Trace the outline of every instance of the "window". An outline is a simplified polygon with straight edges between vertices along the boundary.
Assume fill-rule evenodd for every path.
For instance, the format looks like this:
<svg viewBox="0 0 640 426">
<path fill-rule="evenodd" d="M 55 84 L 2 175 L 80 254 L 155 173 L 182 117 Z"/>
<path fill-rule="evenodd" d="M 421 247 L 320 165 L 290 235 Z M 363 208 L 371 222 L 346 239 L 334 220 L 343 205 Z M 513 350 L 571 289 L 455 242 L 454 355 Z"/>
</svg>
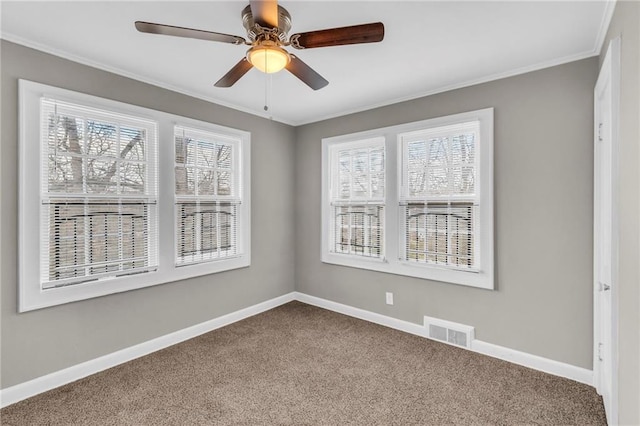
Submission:
<svg viewBox="0 0 640 426">
<path fill-rule="evenodd" d="M 477 226 L 475 222 L 480 200 L 475 190 L 476 170 L 475 142 L 479 139 L 480 121 L 472 121 L 453 125 L 433 128 L 399 135 L 402 160 L 401 175 L 400 207 L 403 231 L 401 257 L 405 261 L 459 269 L 475 269 L 477 265 L 477 251 L 475 233 Z"/>
<path fill-rule="evenodd" d="M 355 134 L 323 139 L 323 145 L 322 258 L 324 262 L 483 288 L 493 288 L 493 109 L 486 109 Z"/>
<path fill-rule="evenodd" d="M 330 155 L 331 185 L 330 191 L 331 213 L 331 252 L 341 253 L 373 258 L 383 258 L 384 212 L 384 195 L 385 185 L 384 162 L 384 138 L 375 139 L 342 144 L 332 147 Z"/>
<path fill-rule="evenodd" d="M 244 132 L 26 81 L 20 81 L 20 152 L 19 263 L 20 311 L 24 311 L 246 266 L 250 263 L 249 237 L 249 190 L 249 135 Z M 158 229 L 172 223 L 177 224 L 175 233 L 160 233 Z M 164 164 L 169 169 L 172 162 L 177 173 L 162 173 L 159 166 Z M 186 125 L 174 127 L 174 122 L 182 122 Z M 165 142 L 175 140 L 175 146 Z"/>
<path fill-rule="evenodd" d="M 93 280 L 106 276 L 116 276 L 153 270 L 157 267 L 157 216 L 156 212 L 157 192 L 155 151 L 157 142 L 155 122 L 79 106 L 42 97 L 40 103 L 41 110 L 42 172 L 41 220 L 43 256 L 41 263 L 41 279 L 43 289 L 65 286 Z"/>
<path fill-rule="evenodd" d="M 241 202 L 240 194 L 239 155 L 240 140 L 211 133 L 175 126 L 175 179 L 176 211 L 176 265 L 183 265 L 235 256 L 239 253 L 237 241 L 238 212 Z"/>
</svg>

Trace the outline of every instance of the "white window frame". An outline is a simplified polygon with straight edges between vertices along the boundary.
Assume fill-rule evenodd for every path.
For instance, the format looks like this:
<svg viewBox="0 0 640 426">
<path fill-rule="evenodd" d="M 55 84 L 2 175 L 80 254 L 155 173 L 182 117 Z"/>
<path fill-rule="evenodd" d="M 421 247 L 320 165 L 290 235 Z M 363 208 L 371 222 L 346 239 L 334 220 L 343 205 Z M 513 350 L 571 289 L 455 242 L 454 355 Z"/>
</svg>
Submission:
<svg viewBox="0 0 640 426">
<path fill-rule="evenodd" d="M 24 80 L 19 80 L 19 245 L 18 249 L 19 265 L 19 297 L 18 310 L 22 312 L 180 280 L 249 266 L 251 261 L 250 228 L 250 133 L 175 115 Z M 175 266 L 175 232 L 158 232 L 158 267 L 154 270 L 129 276 L 107 277 L 64 287 L 42 288 L 39 263 L 42 256 L 40 238 L 42 188 L 41 181 L 42 164 L 41 159 L 42 152 L 40 110 L 40 100 L 44 97 L 60 101 L 137 117 L 156 122 L 158 131 L 157 157 L 158 165 L 157 219 L 159 230 L 174 229 L 175 225 L 174 193 L 175 181 L 173 170 L 175 150 L 174 145 L 174 125 L 181 125 L 197 128 L 216 133 L 231 135 L 241 141 L 241 210 L 238 227 L 242 234 L 237 237 L 241 252 L 237 257 L 178 267 Z"/>
<path fill-rule="evenodd" d="M 368 196 L 351 198 L 344 200 L 337 196 L 339 184 L 338 177 L 329 172 L 330 187 L 328 196 L 331 207 L 336 207 L 336 205 L 353 206 L 351 205 L 377 206 L 382 207 L 383 220 L 385 211 L 384 197 L 377 198 L 370 195 Z M 339 152 L 347 150 L 351 151 L 360 149 L 380 147 L 384 149 L 385 141 L 383 137 L 375 137 L 367 139 L 347 142 L 333 145 L 329 147 L 329 167 L 337 169 L 339 166 L 335 163 L 339 161 L 338 156 Z M 383 261 L 385 256 L 384 250 L 386 233 L 384 229 L 384 220 L 381 225 L 382 227 L 382 237 L 380 242 L 381 250 L 380 256 L 375 256 L 363 254 L 341 253 L 335 253 L 341 256 L 350 256 L 354 258 L 366 259 L 370 261 Z M 335 213 L 331 212 L 330 225 L 330 232 L 329 250 L 333 252 L 332 247 L 335 247 Z M 386 166 L 386 156 L 383 155 L 383 171 Z M 363 235 L 367 240 L 367 233 Z"/>
<path fill-rule="evenodd" d="M 188 195 L 179 195 L 174 191 L 174 202 L 176 219 L 178 214 L 178 205 L 180 201 L 184 202 L 189 201 L 205 203 L 223 203 L 228 202 L 236 205 L 236 209 L 237 215 L 242 216 L 244 207 L 243 190 L 244 183 L 242 162 L 243 148 L 242 139 L 232 132 L 225 131 L 219 128 L 215 131 L 201 127 L 195 127 L 177 123 L 174 127 L 174 147 L 175 145 L 175 136 L 180 129 L 194 136 L 198 134 L 204 138 L 209 138 L 214 139 L 218 142 L 223 142 L 232 147 L 232 156 L 231 175 L 233 193 L 229 195 L 214 195 L 210 196 Z M 233 239 L 236 253 L 206 260 L 186 261 L 179 256 L 177 240 L 176 240 L 174 262 L 177 267 L 191 266 L 200 263 L 217 262 L 234 258 L 242 255 L 243 251 L 243 231 L 240 220 L 238 220 L 236 232 Z M 197 237 L 197 244 L 200 245 L 202 241 L 200 234 Z M 177 220 L 173 228 L 177 237 Z M 212 171 L 217 172 L 217 167 L 213 167 Z M 174 162 L 174 167 L 178 167 L 178 163 Z"/>
<path fill-rule="evenodd" d="M 115 127 L 116 139 L 121 139 L 120 132 L 123 127 L 139 128 L 145 131 L 144 147 L 145 155 L 143 160 L 133 160 L 134 164 L 145 164 L 144 193 L 110 192 L 93 192 L 89 190 L 91 183 L 88 175 L 82 175 L 82 188 L 72 192 L 51 188 L 45 176 L 41 184 L 41 201 L 40 208 L 48 211 L 41 213 L 41 243 L 44 248 L 43 253 L 51 246 L 50 233 L 50 206 L 55 205 L 59 206 L 72 204 L 81 205 L 83 215 L 106 207 L 103 203 L 121 208 L 128 203 L 141 204 L 145 205 L 146 227 L 145 266 L 133 268 L 124 268 L 127 259 L 118 260 L 118 271 L 102 272 L 92 272 L 101 262 L 87 262 L 94 254 L 91 249 L 90 234 L 94 229 L 84 220 L 83 247 L 80 263 L 85 263 L 83 275 L 50 280 L 49 256 L 40 257 L 41 283 L 44 289 L 74 285 L 83 282 L 126 275 L 143 273 L 157 268 L 157 236 L 158 232 L 157 219 L 157 123 L 127 114 L 121 114 L 44 98 L 41 101 L 41 143 L 51 135 L 43 128 L 50 118 L 44 114 L 68 115 L 80 118 L 87 128 L 90 122 L 109 124 Z M 116 164 L 116 188 L 120 189 L 120 165 L 132 161 L 107 153 L 100 154 L 87 152 L 86 147 L 76 154 L 74 158 L 81 158 L 83 168 L 88 167 L 91 160 L 112 161 Z M 42 147 L 41 158 L 42 171 L 48 169 L 51 152 Z M 122 234 L 112 232 L 104 233 L 115 239 L 119 239 L 118 250 L 119 257 L 123 256 L 125 247 L 122 243 Z M 56 161 L 71 154 L 64 150 L 55 157 Z M 123 217 L 119 217 L 118 227 L 123 224 Z M 114 267 L 116 262 L 112 260 L 107 263 Z M 89 131 L 82 128 L 81 134 Z"/>
<path fill-rule="evenodd" d="M 493 107 L 479 110 L 467 112 L 410 123 L 346 135 L 322 139 L 322 155 L 321 258 L 322 262 L 395 274 L 486 289 L 494 289 L 493 147 Z M 478 245 L 476 254 L 479 260 L 477 269 L 461 270 L 447 267 L 404 261 L 402 256 L 404 231 L 404 220 L 401 216 L 403 165 L 402 135 L 434 128 L 469 122 L 480 121 L 480 138 L 476 152 L 477 170 L 476 194 L 479 201 L 478 214 L 476 220 Z M 385 137 L 385 234 L 384 260 L 361 258 L 333 253 L 329 250 L 331 228 L 330 193 L 330 150 L 336 145 L 376 137 Z"/>
</svg>

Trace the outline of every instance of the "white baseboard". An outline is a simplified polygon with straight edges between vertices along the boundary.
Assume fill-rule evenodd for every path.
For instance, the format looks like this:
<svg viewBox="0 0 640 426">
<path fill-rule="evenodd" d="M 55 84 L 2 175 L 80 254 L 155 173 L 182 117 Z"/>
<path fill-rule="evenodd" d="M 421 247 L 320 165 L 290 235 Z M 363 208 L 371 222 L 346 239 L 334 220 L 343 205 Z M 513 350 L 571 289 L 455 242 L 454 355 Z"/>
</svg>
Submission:
<svg viewBox="0 0 640 426">
<path fill-rule="evenodd" d="M 4 407 L 25 399 L 66 384 L 140 357 L 211 331 L 274 308 L 294 300 L 296 294 L 292 292 L 222 316 L 157 338 L 115 352 L 23 383 L 0 390 L 0 407 Z"/>
<path fill-rule="evenodd" d="M 538 356 L 489 343 L 473 339 L 470 350 L 482 354 L 507 361 L 533 369 L 593 386 L 593 372 L 590 370 Z M 357 318 L 427 338 L 426 329 L 421 325 L 405 321 L 346 305 L 298 292 L 294 292 L 295 299 L 305 303 Z"/>
<path fill-rule="evenodd" d="M 0 390 L 0 407 L 4 407 L 33 396 L 151 353 L 282 305 L 295 300 L 405 332 L 427 338 L 426 329 L 421 325 L 298 292 L 292 292 L 287 294 L 193 326 L 118 351 L 11 387 Z M 537 370 L 583 383 L 593 386 L 593 372 L 589 370 L 519 351 L 473 339 L 471 350 L 483 354 Z"/>
<path fill-rule="evenodd" d="M 401 320 L 391 317 L 347 305 L 298 292 L 294 292 L 295 300 L 312 305 L 367 321 L 405 332 L 423 337 L 426 337 L 426 332 L 423 326 L 410 322 Z"/>
<path fill-rule="evenodd" d="M 554 375 L 574 380 L 578 382 L 593 386 L 593 371 L 587 369 L 564 363 L 535 355 L 519 351 L 479 340 L 472 341 L 472 351 L 503 360 Z"/>
</svg>

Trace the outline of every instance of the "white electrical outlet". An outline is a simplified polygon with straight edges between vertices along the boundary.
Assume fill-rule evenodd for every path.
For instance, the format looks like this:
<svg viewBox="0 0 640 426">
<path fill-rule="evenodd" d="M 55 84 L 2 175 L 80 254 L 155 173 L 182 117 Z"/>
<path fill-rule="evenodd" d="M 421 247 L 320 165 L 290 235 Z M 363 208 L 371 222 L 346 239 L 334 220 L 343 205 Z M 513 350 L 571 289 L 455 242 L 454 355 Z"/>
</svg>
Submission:
<svg viewBox="0 0 640 426">
<path fill-rule="evenodd" d="M 393 305 L 393 293 L 391 292 L 386 292 L 386 304 L 391 305 Z"/>
</svg>

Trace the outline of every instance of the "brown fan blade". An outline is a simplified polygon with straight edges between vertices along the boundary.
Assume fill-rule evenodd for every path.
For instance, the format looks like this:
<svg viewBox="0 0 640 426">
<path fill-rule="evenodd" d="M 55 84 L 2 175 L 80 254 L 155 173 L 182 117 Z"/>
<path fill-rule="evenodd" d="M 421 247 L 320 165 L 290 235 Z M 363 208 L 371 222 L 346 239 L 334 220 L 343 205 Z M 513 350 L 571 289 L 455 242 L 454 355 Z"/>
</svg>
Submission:
<svg viewBox="0 0 640 426">
<path fill-rule="evenodd" d="M 296 56 L 291 54 L 291 60 L 286 67 L 286 69 L 314 90 L 321 89 L 330 83 Z"/>
<path fill-rule="evenodd" d="M 217 82 L 215 84 L 216 87 L 230 87 L 234 84 L 254 66 L 245 58 L 241 59 L 234 67 Z"/>
<path fill-rule="evenodd" d="M 290 37 L 291 46 L 298 49 L 313 48 L 355 44 L 379 42 L 383 40 L 384 36 L 384 26 L 381 22 L 315 31 L 295 34 Z"/>
<path fill-rule="evenodd" d="M 136 21 L 135 26 L 138 31 L 146 33 L 157 34 L 181 37 L 236 44 L 245 44 L 246 40 L 239 36 L 225 34 L 195 29 L 174 26 L 147 22 L 140 21 Z"/>
<path fill-rule="evenodd" d="M 251 11 L 254 22 L 265 28 L 274 28 L 278 27 L 278 7 L 277 0 L 251 0 L 250 3 Z"/>
</svg>

